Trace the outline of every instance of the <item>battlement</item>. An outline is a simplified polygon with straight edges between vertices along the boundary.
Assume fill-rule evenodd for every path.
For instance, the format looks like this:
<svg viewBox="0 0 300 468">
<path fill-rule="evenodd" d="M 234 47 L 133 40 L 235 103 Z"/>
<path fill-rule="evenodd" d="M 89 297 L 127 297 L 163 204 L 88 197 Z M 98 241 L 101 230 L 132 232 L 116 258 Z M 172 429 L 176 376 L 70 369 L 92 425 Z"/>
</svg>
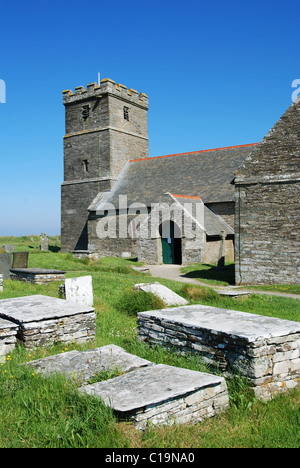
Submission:
<svg viewBox="0 0 300 468">
<path fill-rule="evenodd" d="M 144 93 L 140 93 L 134 89 L 128 88 L 121 84 L 117 84 L 112 80 L 108 78 L 101 80 L 100 86 L 95 82 L 88 84 L 86 88 L 82 86 L 75 87 L 75 94 L 70 90 L 63 90 L 63 104 L 66 105 L 83 100 L 86 100 L 92 98 L 100 98 L 107 94 L 116 96 L 116 97 L 131 103 L 148 109 L 148 96 Z"/>
</svg>

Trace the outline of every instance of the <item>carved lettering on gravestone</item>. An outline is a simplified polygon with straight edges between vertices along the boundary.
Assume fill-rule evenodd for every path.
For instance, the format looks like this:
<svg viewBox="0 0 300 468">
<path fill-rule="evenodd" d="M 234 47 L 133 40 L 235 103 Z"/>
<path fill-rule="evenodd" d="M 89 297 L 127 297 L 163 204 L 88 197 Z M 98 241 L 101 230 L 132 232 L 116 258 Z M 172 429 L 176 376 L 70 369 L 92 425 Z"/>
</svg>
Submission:
<svg viewBox="0 0 300 468">
<path fill-rule="evenodd" d="M 13 264 L 12 268 L 14 269 L 21 268 L 28 268 L 28 257 L 29 253 L 27 252 L 14 252 L 13 255 Z"/>
</svg>

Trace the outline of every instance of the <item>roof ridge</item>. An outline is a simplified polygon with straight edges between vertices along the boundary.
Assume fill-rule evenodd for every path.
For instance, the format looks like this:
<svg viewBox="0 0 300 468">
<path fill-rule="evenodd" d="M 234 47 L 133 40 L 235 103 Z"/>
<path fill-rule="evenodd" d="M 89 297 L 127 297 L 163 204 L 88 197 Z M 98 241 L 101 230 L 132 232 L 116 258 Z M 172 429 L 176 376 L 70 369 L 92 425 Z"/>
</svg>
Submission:
<svg viewBox="0 0 300 468">
<path fill-rule="evenodd" d="M 129 160 L 129 162 L 134 162 L 146 160 L 151 160 L 161 158 L 175 157 L 176 156 L 187 155 L 199 153 L 209 152 L 223 150 L 236 148 L 240 148 L 259 145 L 257 144 L 259 143 L 254 143 L 250 144 L 240 145 L 224 147 L 208 149 L 204 150 L 189 152 L 181 153 L 166 155 L 150 157 L 134 159 Z"/>
</svg>

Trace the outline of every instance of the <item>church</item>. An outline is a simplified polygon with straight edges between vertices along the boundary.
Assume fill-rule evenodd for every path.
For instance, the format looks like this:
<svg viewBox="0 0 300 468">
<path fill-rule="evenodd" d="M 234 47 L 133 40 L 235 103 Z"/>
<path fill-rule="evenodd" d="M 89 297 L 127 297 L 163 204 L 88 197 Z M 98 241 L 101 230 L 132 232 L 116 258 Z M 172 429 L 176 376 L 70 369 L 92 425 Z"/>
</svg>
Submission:
<svg viewBox="0 0 300 468">
<path fill-rule="evenodd" d="M 211 149 L 185 153 L 149 157 L 148 131 L 147 116 L 149 104 L 147 95 L 105 78 L 100 84 L 93 83 L 75 88 L 74 94 L 71 90 L 63 91 L 63 103 L 65 107 L 64 166 L 64 179 L 61 189 L 61 226 L 62 250 L 88 256 L 114 256 L 129 255 L 149 264 L 174 263 L 185 265 L 196 263 L 215 263 L 219 261 L 234 261 L 237 251 L 235 232 L 239 227 L 237 207 L 241 208 L 241 203 L 236 203 L 237 193 L 241 193 L 241 176 L 236 177 L 239 169 L 263 143 Z M 241 234 L 239 230 L 239 261 L 241 261 Z"/>
</svg>

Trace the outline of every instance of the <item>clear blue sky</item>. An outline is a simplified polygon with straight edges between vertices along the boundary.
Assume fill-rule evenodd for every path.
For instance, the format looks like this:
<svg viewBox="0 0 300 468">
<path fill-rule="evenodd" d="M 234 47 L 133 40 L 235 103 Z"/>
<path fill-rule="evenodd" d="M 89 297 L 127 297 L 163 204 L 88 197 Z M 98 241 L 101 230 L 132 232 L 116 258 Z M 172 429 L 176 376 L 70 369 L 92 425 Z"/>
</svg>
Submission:
<svg viewBox="0 0 300 468">
<path fill-rule="evenodd" d="M 150 147 L 150 156 L 193 151 L 211 148 L 259 142 L 267 132 L 291 104 L 292 81 L 300 78 L 299 55 L 299 0 L 289 1 L 264 0 L 238 1 L 167 0 L 97 1 L 19 1 L 0 3 L 1 28 L 0 78 L 6 82 L 6 104 L 0 103 L 0 140 L 1 170 L 0 195 L 0 235 L 24 235 L 45 232 L 51 235 L 60 233 L 60 186 L 63 180 L 63 156 L 64 110 L 62 103 L 62 91 L 97 81 L 97 73 L 149 95 L 150 104 L 148 116 Z"/>
</svg>

